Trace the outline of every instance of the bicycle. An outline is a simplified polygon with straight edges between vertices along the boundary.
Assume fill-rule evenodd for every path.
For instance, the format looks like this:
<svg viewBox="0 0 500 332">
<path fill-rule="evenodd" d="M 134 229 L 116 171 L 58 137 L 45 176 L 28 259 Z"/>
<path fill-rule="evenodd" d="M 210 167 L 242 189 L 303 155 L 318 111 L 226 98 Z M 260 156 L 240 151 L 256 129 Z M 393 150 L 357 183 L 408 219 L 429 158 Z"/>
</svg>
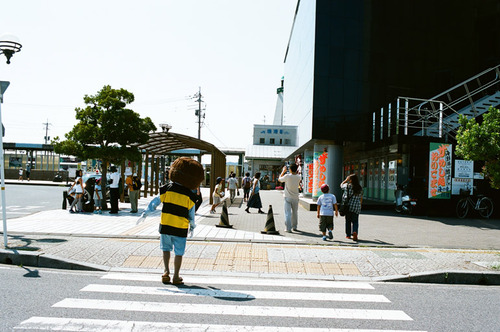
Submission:
<svg viewBox="0 0 500 332">
<path fill-rule="evenodd" d="M 492 200 L 488 197 L 481 195 L 477 195 L 474 199 L 470 194 L 470 190 L 464 190 L 460 189 L 460 195 L 465 197 L 461 198 L 458 202 L 456 207 L 456 211 L 457 217 L 462 219 L 466 217 L 469 211 L 469 206 L 478 211 L 480 215 L 484 218 L 489 218 L 493 212 L 494 205 Z"/>
</svg>

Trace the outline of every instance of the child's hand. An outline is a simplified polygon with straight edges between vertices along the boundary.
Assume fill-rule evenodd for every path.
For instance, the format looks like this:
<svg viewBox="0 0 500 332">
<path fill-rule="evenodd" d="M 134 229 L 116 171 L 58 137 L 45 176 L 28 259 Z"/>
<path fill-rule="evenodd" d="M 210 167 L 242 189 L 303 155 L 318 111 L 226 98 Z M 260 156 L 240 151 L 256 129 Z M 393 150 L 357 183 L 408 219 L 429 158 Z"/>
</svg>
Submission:
<svg viewBox="0 0 500 332">
<path fill-rule="evenodd" d="M 338 211 L 335 211 L 335 216 L 338 217 L 339 216 Z"/>
<path fill-rule="evenodd" d="M 317 214 L 317 218 L 320 218 L 320 216 L 321 215 Z"/>
</svg>

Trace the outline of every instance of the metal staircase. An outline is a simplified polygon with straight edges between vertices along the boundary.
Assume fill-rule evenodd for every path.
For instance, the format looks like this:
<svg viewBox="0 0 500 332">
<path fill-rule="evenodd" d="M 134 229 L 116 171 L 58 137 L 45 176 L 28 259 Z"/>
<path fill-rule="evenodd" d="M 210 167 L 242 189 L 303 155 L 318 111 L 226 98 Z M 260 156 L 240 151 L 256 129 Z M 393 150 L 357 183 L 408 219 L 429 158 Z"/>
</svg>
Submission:
<svg viewBox="0 0 500 332">
<path fill-rule="evenodd" d="M 408 97 L 400 97 L 397 99 L 398 117 L 398 124 L 400 131 L 405 135 L 454 138 L 460 125 L 458 120 L 460 115 L 475 118 L 487 112 L 490 107 L 497 107 L 500 103 L 500 65 L 493 68 L 488 69 L 428 100 Z"/>
</svg>

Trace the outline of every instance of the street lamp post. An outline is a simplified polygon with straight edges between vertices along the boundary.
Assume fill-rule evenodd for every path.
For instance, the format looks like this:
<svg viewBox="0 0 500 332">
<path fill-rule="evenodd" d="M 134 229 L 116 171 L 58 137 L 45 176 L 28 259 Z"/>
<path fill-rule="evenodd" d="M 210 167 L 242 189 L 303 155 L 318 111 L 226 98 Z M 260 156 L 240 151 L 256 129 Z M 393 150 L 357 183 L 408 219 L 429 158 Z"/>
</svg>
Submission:
<svg viewBox="0 0 500 332">
<path fill-rule="evenodd" d="M 5 81 L 0 81 L 0 123 L 1 127 L 0 144 L 0 176 L 2 211 L 3 225 L 3 229 L 4 247 L 7 248 L 8 244 L 7 230 L 6 211 L 5 184 L 5 174 L 4 169 L 5 165 L 4 158 L 3 142 L 4 130 L 3 124 L 1 118 L 1 105 L 3 102 L 3 96 L 10 83 L 11 82 Z M 22 46 L 16 36 L 8 35 L 2 35 L 0 38 L 0 54 L 4 54 L 7 59 L 7 64 L 10 64 L 10 60 L 14 53 L 19 52 Z"/>
</svg>

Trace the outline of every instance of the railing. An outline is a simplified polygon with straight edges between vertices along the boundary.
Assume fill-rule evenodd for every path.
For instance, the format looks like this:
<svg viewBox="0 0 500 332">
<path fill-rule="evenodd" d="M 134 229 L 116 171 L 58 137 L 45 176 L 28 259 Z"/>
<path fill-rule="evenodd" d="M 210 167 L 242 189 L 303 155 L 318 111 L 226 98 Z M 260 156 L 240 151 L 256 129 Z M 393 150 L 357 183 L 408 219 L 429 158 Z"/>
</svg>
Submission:
<svg viewBox="0 0 500 332">
<path fill-rule="evenodd" d="M 429 99 L 424 99 L 409 97 L 397 97 L 396 105 L 392 105 L 393 113 L 390 104 L 386 110 L 381 109 L 380 116 L 380 130 L 376 129 L 378 127 L 377 114 L 373 114 L 373 141 L 386 135 L 389 137 L 393 134 L 399 134 L 419 136 L 449 137 L 454 138 L 458 127 L 458 115 L 462 114 L 472 117 L 476 117 L 487 111 L 490 106 L 497 106 L 500 102 L 500 65 L 495 67 L 488 69 L 449 89 Z"/>
</svg>

